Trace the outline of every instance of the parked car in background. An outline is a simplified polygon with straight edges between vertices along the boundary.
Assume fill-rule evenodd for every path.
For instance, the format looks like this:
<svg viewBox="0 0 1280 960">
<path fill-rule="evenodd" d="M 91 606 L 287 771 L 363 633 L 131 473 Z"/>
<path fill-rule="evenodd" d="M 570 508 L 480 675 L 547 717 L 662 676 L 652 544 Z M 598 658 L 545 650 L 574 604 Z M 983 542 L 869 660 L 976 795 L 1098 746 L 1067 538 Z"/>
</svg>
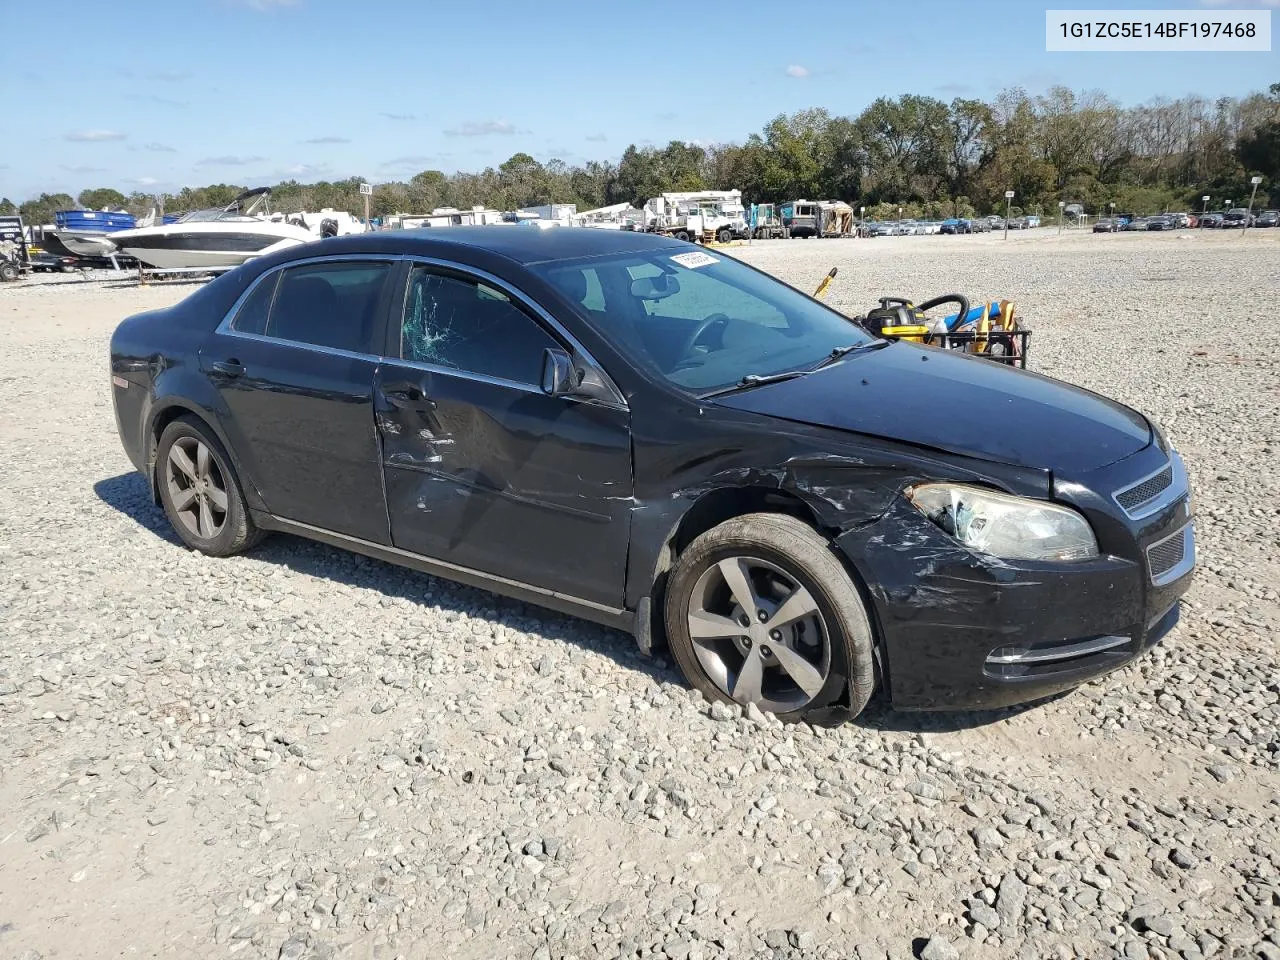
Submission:
<svg viewBox="0 0 1280 960">
<path fill-rule="evenodd" d="M 737 260 L 655 234 L 600 230 L 457 228 L 341 236 L 255 258 L 201 287 L 177 304 L 124 319 L 111 336 L 108 384 L 123 448 L 184 545 L 216 558 L 248 551 L 269 531 L 285 532 L 632 632 L 640 651 L 668 650 L 690 684 L 712 701 L 752 704 L 785 720 L 857 715 L 879 684 L 893 708 L 990 708 L 1052 696 L 1139 659 L 1175 626 L 1196 562 L 1190 483 L 1182 461 L 1160 430 L 1138 411 L 1081 388 L 1001 364 L 874 335 L 820 302 Z M 174 552 L 171 539 L 150 537 L 148 550 Z"/>
<path fill-rule="evenodd" d="M 1116 232 L 1120 228 L 1114 219 L 1106 218 L 1101 218 L 1094 223 L 1092 230 L 1095 233 L 1111 233 Z"/>
<path fill-rule="evenodd" d="M 1026 222 L 1026 228 L 1036 228 L 1040 227 L 1042 221 L 1040 215 L 1029 215 L 1023 218 Z"/>
<path fill-rule="evenodd" d="M 985 218 L 978 218 L 970 221 L 971 232 L 976 233 L 983 233 L 990 232 L 991 228 L 990 221 Z"/>
<path fill-rule="evenodd" d="M 872 221 L 867 226 L 867 237 L 883 237 L 896 235 L 896 225 L 885 221 Z"/>
<path fill-rule="evenodd" d="M 956 235 L 973 233 L 973 230 L 970 221 L 960 218 L 950 218 L 941 222 L 939 233 L 944 234 Z"/>
<path fill-rule="evenodd" d="M 1275 227 L 1280 226 L 1280 211 L 1274 210 L 1267 210 L 1259 214 L 1254 225 L 1256 227 Z"/>
<path fill-rule="evenodd" d="M 71 272 L 80 266 L 78 259 L 73 256 L 59 255 L 42 251 L 30 257 L 30 267 L 33 272 Z"/>
<path fill-rule="evenodd" d="M 1223 218 L 1223 214 L 1217 212 L 1204 214 L 1199 219 L 1199 224 L 1200 228 L 1216 229 L 1221 227 Z"/>
<path fill-rule="evenodd" d="M 1245 208 L 1236 208 L 1228 211 L 1224 214 L 1221 225 L 1224 229 L 1233 227 L 1238 228 L 1252 225 L 1254 219 Z"/>
<path fill-rule="evenodd" d="M 1148 218 L 1142 217 L 1134 217 L 1123 224 L 1121 230 L 1127 232 L 1132 232 L 1145 231 L 1147 228 L 1147 222 Z"/>
<path fill-rule="evenodd" d="M 1166 216 L 1154 216 L 1146 218 L 1146 230 L 1151 231 L 1162 231 L 1173 228 L 1171 222 Z"/>
</svg>

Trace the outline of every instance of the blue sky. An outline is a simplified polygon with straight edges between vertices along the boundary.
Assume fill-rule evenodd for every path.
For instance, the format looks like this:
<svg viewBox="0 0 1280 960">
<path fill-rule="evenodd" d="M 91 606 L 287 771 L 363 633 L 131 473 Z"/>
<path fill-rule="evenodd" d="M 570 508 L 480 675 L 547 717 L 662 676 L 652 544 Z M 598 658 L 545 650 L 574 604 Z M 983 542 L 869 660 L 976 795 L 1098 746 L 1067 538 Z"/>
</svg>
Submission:
<svg viewBox="0 0 1280 960">
<path fill-rule="evenodd" d="M 0 0 L 7 38 L 0 46 L 0 74 L 9 79 L 0 167 L 0 195 L 20 200 L 41 192 L 107 185 L 150 192 L 221 181 L 254 185 L 292 176 L 305 180 L 360 175 L 375 181 L 404 179 L 425 168 L 477 170 L 523 150 L 540 159 L 616 159 L 628 144 L 740 140 L 779 113 L 820 105 L 837 114 L 855 114 L 880 95 L 989 96 L 1018 83 L 1034 94 L 1054 84 L 1101 89 L 1128 105 L 1159 95 L 1238 95 L 1280 81 L 1280 54 L 1272 53 L 1045 53 L 1044 10 L 1049 7 L 1213 9 L 1228 0 L 1182 0 L 1035 4 L 1019 0 L 898 0 L 894 2 L 739 0 L 541 0 L 369 0 L 357 4 L 333 0 L 64 0 L 54 7 L 26 0 Z M 1232 0 L 1230 7 L 1275 6 L 1280 0 Z"/>
</svg>

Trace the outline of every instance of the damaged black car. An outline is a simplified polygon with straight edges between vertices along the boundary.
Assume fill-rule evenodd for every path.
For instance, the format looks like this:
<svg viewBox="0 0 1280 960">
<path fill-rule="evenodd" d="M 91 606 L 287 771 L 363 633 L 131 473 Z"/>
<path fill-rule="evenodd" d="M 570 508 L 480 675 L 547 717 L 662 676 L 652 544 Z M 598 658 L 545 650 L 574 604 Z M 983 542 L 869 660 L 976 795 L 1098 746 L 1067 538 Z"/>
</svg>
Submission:
<svg viewBox="0 0 1280 960">
<path fill-rule="evenodd" d="M 185 544 L 214 557 L 240 553 L 272 530 L 296 534 L 626 630 L 646 652 L 666 647 L 691 683 L 711 699 L 752 703 L 785 719 L 861 710 L 878 686 L 896 708 L 973 708 L 1012 704 L 1056 693 L 1129 663 L 1172 629 L 1196 562 L 1190 492 L 1182 461 L 1156 427 L 1136 411 L 1074 386 L 975 357 L 876 336 L 820 302 L 721 252 L 643 233 L 499 226 L 374 233 L 305 244 L 251 261 L 209 283 L 175 306 L 125 319 L 110 341 L 115 418 L 125 449 Z"/>
</svg>

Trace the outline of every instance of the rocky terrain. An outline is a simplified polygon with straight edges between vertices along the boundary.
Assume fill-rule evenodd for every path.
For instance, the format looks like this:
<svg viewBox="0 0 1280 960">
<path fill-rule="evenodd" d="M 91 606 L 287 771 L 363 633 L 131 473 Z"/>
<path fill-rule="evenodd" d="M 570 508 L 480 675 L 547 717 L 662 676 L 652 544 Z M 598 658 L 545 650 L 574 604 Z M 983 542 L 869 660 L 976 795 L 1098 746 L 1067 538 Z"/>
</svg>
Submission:
<svg viewBox="0 0 1280 960">
<path fill-rule="evenodd" d="M 838 265 L 829 301 L 853 313 L 889 292 L 924 297 L 951 290 L 1016 299 L 1033 330 L 1031 367 L 1114 396 L 1154 416 L 1186 458 L 1194 482 L 1201 563 L 1178 630 L 1132 666 L 1048 703 L 989 713 L 903 714 L 876 700 L 857 721 L 822 729 L 705 703 L 663 658 L 643 659 L 628 636 L 290 537 L 275 536 L 246 556 L 214 561 L 182 549 L 119 447 L 110 402 L 105 346 L 123 315 L 176 301 L 193 287 L 55 278 L 0 287 L 0 956 L 30 959 L 147 956 L 309 958 L 859 958 L 1280 958 L 1280 669 L 1274 632 L 1280 622 L 1280 345 L 1274 317 L 1280 281 L 1280 231 L 1063 237 L 1048 227 L 1024 235 L 759 243 L 732 252 L 807 291 Z"/>
</svg>

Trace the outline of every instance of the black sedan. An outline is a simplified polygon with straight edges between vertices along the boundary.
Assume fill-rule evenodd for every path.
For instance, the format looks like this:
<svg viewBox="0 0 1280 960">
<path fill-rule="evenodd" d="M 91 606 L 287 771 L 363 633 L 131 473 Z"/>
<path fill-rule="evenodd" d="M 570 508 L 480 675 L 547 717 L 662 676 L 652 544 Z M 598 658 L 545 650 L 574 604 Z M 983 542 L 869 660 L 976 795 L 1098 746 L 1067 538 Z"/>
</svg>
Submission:
<svg viewBox="0 0 1280 960">
<path fill-rule="evenodd" d="M 656 235 L 496 226 L 368 234 L 325 240 L 256 259 L 214 280 L 173 307 L 127 318 L 111 337 L 112 394 L 121 442 L 180 537 L 192 548 L 217 557 L 244 551 L 270 530 L 295 534 L 629 630 L 645 652 L 667 646 L 691 683 L 710 697 L 755 704 L 788 719 L 858 713 L 879 684 L 898 708 L 984 707 L 1041 698 L 1122 666 L 1158 641 L 1176 622 L 1195 559 L 1188 481 L 1179 457 L 1143 415 L 1085 390 L 976 357 L 876 337 L 820 302 L 730 257 Z"/>
</svg>

